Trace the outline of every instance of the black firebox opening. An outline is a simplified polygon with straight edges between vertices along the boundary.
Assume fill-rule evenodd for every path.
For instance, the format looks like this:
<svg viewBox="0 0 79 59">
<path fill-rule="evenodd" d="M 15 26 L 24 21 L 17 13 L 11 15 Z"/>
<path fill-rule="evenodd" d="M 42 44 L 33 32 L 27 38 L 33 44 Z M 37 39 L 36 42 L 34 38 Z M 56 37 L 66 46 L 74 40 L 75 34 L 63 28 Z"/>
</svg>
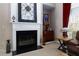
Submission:
<svg viewBox="0 0 79 59">
<path fill-rule="evenodd" d="M 17 53 L 18 54 L 30 51 L 37 49 L 37 30 L 33 30 L 31 31 L 16 31 L 16 37 L 17 43 L 16 41 L 17 47 L 16 48 L 18 49 L 16 49 Z"/>
</svg>

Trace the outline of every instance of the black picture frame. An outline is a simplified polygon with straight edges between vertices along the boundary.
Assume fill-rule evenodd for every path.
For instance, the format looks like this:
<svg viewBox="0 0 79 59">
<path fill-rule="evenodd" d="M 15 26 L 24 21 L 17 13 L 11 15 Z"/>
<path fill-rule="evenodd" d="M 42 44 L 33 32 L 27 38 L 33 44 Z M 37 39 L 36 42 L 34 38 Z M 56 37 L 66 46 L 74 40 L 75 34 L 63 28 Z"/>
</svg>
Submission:
<svg viewBox="0 0 79 59">
<path fill-rule="evenodd" d="M 18 22 L 37 22 L 37 5 L 38 4 L 34 3 L 34 19 L 32 20 L 27 19 L 25 20 L 21 18 L 21 4 L 23 3 L 18 3 Z"/>
</svg>

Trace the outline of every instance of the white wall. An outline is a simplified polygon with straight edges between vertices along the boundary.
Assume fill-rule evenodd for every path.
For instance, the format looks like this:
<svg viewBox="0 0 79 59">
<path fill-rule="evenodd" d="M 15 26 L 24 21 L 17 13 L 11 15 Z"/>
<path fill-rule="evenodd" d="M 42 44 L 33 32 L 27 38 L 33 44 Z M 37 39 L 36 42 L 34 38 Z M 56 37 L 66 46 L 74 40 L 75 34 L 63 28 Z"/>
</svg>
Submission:
<svg viewBox="0 0 79 59">
<path fill-rule="evenodd" d="M 11 25 L 9 21 L 10 21 L 10 4 L 8 3 L 0 3 L 0 49 L 1 49 L 5 50 L 6 44 L 6 40 L 11 39 Z"/>
<path fill-rule="evenodd" d="M 63 26 L 63 4 L 61 3 L 56 3 L 54 6 L 54 11 L 53 9 L 51 13 L 52 13 L 51 21 L 50 21 L 52 29 L 54 30 L 55 36 L 55 37 L 59 35 L 62 35 L 61 29 Z"/>
<path fill-rule="evenodd" d="M 55 30 L 55 36 L 62 35 L 61 28 L 62 30 L 63 24 L 63 3 L 57 3 L 55 9 L 55 28 L 54 26 Z"/>
<path fill-rule="evenodd" d="M 51 17 L 50 24 L 51 24 L 50 26 L 54 32 L 55 30 L 55 6 L 54 8 L 51 12 Z"/>
</svg>

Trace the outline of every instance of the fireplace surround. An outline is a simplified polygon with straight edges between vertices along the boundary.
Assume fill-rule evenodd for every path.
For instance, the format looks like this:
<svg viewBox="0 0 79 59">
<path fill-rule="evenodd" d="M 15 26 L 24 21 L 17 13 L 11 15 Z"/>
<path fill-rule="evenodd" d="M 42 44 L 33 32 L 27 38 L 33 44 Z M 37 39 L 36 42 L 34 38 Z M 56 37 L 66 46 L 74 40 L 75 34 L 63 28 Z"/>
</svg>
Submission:
<svg viewBox="0 0 79 59">
<path fill-rule="evenodd" d="M 22 23 L 22 22 L 14 22 L 14 23 L 12 23 L 12 41 L 11 41 L 12 42 L 12 48 L 11 51 L 12 51 L 12 55 L 15 55 L 18 54 L 22 52 L 24 53 L 24 52 L 28 52 L 29 51 L 35 50 L 36 48 L 39 49 L 41 44 L 40 44 L 40 40 L 41 38 L 40 38 L 40 24 L 34 23 L 32 24 L 32 23 Z M 17 49 L 17 32 L 25 31 L 25 32 L 34 31 L 37 32 L 37 40 L 35 41 L 36 43 L 35 44 L 37 43 L 36 47 L 37 46 L 35 49 L 29 50 L 28 51 L 22 51 L 20 50 L 20 52 L 19 52 L 19 49 L 25 49 L 21 47 L 21 48 L 19 47 L 19 49 Z M 28 46 L 33 47 L 31 45 Z M 19 44 L 22 45 L 22 44 Z M 37 42 L 36 41 L 37 41 Z M 24 45 L 24 44 L 23 45 Z M 17 51 L 18 50 L 18 51 Z"/>
</svg>

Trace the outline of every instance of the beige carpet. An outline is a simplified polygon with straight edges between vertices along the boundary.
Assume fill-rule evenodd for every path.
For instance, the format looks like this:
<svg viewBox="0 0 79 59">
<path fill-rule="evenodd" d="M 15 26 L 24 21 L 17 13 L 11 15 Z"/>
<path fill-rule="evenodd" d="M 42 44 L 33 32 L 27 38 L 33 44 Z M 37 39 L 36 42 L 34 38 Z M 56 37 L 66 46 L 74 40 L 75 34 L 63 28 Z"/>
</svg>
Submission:
<svg viewBox="0 0 79 59">
<path fill-rule="evenodd" d="M 44 48 L 33 51 L 25 53 L 23 53 L 16 56 L 68 56 L 68 55 L 64 53 L 61 51 L 60 51 L 57 49 L 59 45 L 57 42 L 53 41 L 54 42 L 47 43 L 44 47 Z"/>
<path fill-rule="evenodd" d="M 64 53 L 61 51 L 60 51 L 57 49 L 59 45 L 56 41 L 52 41 L 54 42 L 50 42 L 45 45 L 44 48 L 32 51 L 24 53 L 17 55 L 15 56 L 68 56 L 68 55 Z M 11 54 L 6 54 L 4 50 L 1 49 L 0 52 L 0 56 L 11 56 L 13 54 L 9 53 Z"/>
</svg>

